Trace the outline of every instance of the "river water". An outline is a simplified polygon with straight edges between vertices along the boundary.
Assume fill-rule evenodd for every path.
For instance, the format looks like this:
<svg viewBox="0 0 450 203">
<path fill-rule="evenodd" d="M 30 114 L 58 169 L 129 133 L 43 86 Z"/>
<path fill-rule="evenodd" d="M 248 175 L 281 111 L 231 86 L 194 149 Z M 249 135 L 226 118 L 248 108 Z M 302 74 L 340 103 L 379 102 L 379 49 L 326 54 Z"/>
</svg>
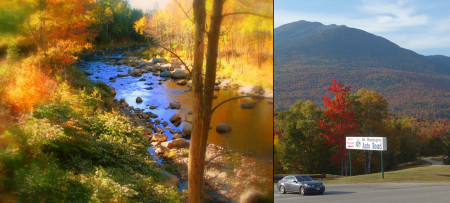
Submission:
<svg viewBox="0 0 450 203">
<path fill-rule="evenodd" d="M 146 112 L 151 112 L 157 115 L 159 120 L 168 122 L 171 130 L 182 130 L 182 125 L 175 127 L 170 123 L 169 118 L 174 114 L 179 113 L 183 120 L 192 120 L 189 112 L 192 111 L 192 93 L 187 86 L 180 86 L 172 79 L 152 75 L 152 72 L 145 73 L 140 77 L 116 77 L 119 74 L 126 73 L 134 67 L 123 65 L 110 65 L 109 61 L 112 59 L 119 59 L 123 58 L 123 52 L 118 51 L 102 55 L 93 60 L 84 62 L 80 69 L 94 74 L 88 76 L 91 80 L 103 82 L 116 89 L 116 94 L 115 99 L 124 99 L 131 106 L 142 109 Z M 215 110 L 214 114 L 212 115 L 211 128 L 209 135 L 208 142 L 221 146 L 234 151 L 250 153 L 268 159 L 272 159 L 273 153 L 273 104 L 266 99 L 254 100 L 256 104 L 255 108 L 251 109 L 240 109 L 240 103 L 251 100 L 250 98 L 244 98 L 225 103 Z M 239 96 L 237 90 L 220 90 L 214 92 L 217 97 L 213 103 L 213 107 L 222 101 L 232 97 Z M 224 134 L 217 133 L 215 129 L 219 123 L 227 123 L 233 128 L 231 132 Z M 181 103 L 181 109 L 168 109 L 169 103 L 177 101 Z M 137 103 L 135 97 L 142 97 L 143 103 Z M 163 133 L 167 135 L 171 141 L 172 135 L 168 130 Z M 110 81 L 110 77 L 116 78 L 115 82 Z M 149 106 L 156 106 L 156 109 L 150 109 Z"/>
</svg>

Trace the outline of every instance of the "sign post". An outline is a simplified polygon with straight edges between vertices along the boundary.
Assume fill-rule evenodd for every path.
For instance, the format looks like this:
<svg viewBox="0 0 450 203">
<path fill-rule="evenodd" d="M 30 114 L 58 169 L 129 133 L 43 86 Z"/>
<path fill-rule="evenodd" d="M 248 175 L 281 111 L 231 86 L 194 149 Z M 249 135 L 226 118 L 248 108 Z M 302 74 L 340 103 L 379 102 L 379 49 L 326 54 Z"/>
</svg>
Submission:
<svg viewBox="0 0 450 203">
<path fill-rule="evenodd" d="M 384 170 L 383 155 L 383 151 L 387 151 L 387 141 L 386 137 L 346 137 L 346 149 L 349 149 L 350 167 L 350 177 L 351 175 L 351 151 L 352 149 L 361 150 L 370 150 L 381 151 L 381 169 L 382 179 L 384 179 Z"/>
</svg>

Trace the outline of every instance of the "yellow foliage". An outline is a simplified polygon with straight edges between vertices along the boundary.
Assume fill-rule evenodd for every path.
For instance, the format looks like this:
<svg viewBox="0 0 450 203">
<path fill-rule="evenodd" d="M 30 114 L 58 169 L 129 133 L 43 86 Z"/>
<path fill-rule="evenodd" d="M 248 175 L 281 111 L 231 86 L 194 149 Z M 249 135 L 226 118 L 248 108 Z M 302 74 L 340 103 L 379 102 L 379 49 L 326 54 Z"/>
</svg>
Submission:
<svg viewBox="0 0 450 203">
<path fill-rule="evenodd" d="M 42 72 L 41 70 L 36 67 L 32 66 L 24 66 L 19 68 L 14 76 L 13 82 L 8 85 L 6 89 L 5 94 L 6 101 L 8 101 L 14 111 L 19 113 L 30 112 L 32 111 L 34 106 L 41 102 L 49 99 L 51 93 L 55 87 L 56 83 Z"/>
<path fill-rule="evenodd" d="M 134 28 L 136 32 L 142 35 L 144 35 L 145 25 L 146 27 L 147 19 L 145 15 L 143 17 L 138 20 L 134 23 Z"/>
</svg>

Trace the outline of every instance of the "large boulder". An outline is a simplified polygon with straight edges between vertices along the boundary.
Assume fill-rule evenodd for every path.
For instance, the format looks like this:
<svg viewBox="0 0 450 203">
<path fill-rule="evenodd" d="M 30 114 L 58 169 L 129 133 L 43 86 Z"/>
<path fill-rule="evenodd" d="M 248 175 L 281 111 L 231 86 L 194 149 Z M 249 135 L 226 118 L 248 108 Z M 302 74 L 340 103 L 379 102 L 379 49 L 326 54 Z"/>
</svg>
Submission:
<svg viewBox="0 0 450 203">
<path fill-rule="evenodd" d="M 171 64 L 162 64 L 160 67 L 160 68 L 162 71 L 166 71 L 170 70 Z"/>
<path fill-rule="evenodd" d="M 161 146 L 163 146 L 169 149 L 178 148 L 183 148 L 188 147 L 190 143 L 182 139 L 176 139 L 174 140 L 168 141 L 161 143 Z"/>
<path fill-rule="evenodd" d="M 151 141 L 154 142 L 163 142 L 167 141 L 168 137 L 168 136 L 163 134 L 157 133 L 155 133 L 152 137 Z"/>
<path fill-rule="evenodd" d="M 250 86 L 245 86 L 241 88 L 240 88 L 238 92 L 243 95 L 261 95 L 265 93 L 264 89 L 260 86 L 254 85 L 248 85 Z"/>
<path fill-rule="evenodd" d="M 180 70 L 176 70 L 170 74 L 170 77 L 174 79 L 183 79 L 187 78 L 187 73 L 184 71 Z"/>
<path fill-rule="evenodd" d="M 231 131 L 232 130 L 231 126 L 225 123 L 221 123 L 217 125 L 216 130 L 219 133 L 227 133 Z"/>
<path fill-rule="evenodd" d="M 192 128 L 192 124 L 190 123 L 186 123 L 186 121 L 183 125 L 183 128 L 182 133 L 183 137 L 185 137 L 189 138 L 191 135 Z"/>
<path fill-rule="evenodd" d="M 171 102 L 170 101 L 169 106 L 168 108 L 173 109 L 180 109 L 181 108 L 181 104 L 176 102 Z"/>
<path fill-rule="evenodd" d="M 178 114 L 174 114 L 173 116 L 169 118 L 169 120 L 172 124 L 173 123 L 177 122 L 181 120 L 181 116 Z"/>
<path fill-rule="evenodd" d="M 171 71 L 165 71 L 161 72 L 160 76 L 163 77 L 169 77 L 171 73 L 169 72 Z"/>
</svg>

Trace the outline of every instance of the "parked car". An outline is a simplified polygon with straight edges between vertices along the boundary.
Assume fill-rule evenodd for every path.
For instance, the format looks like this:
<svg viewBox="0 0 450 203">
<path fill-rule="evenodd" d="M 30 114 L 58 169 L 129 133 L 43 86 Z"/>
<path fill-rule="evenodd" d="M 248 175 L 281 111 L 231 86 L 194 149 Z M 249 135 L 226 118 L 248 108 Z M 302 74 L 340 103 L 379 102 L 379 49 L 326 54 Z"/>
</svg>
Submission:
<svg viewBox="0 0 450 203">
<path fill-rule="evenodd" d="M 446 165 L 450 165 L 450 160 L 449 156 L 447 156 L 443 158 L 443 163 Z"/>
<path fill-rule="evenodd" d="M 325 190 L 325 186 L 322 182 L 318 181 L 316 181 L 309 176 L 307 175 L 288 175 L 290 176 L 286 176 L 277 183 L 277 187 L 279 192 L 283 194 L 287 193 L 288 192 L 297 192 L 303 195 L 310 193 L 314 193 L 323 194 Z"/>
</svg>

